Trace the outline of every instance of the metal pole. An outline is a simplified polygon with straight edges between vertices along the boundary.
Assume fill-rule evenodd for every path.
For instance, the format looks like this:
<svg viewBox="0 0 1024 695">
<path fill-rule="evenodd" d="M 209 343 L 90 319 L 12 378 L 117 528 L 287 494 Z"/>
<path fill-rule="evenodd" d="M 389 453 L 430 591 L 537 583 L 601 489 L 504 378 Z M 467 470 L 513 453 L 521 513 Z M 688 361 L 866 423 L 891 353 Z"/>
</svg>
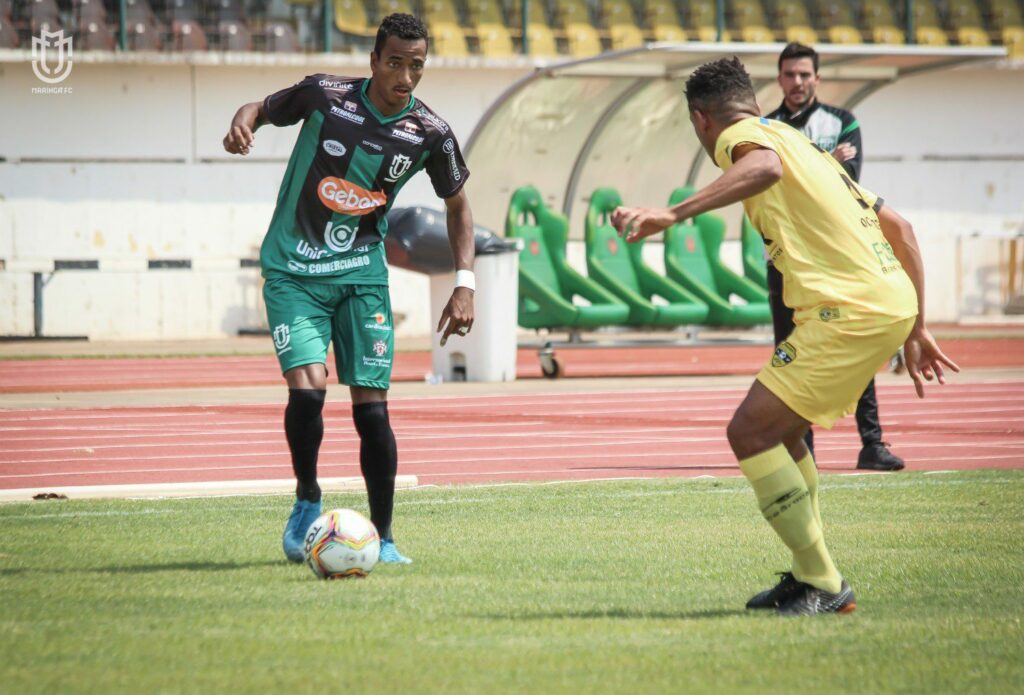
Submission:
<svg viewBox="0 0 1024 695">
<path fill-rule="evenodd" d="M 33 272 L 33 294 L 34 316 L 34 337 L 42 337 L 43 333 L 43 286 L 44 288 L 43 276 L 41 272 Z"/>
<path fill-rule="evenodd" d="M 529 40 L 528 36 L 529 16 L 529 0 L 521 0 L 522 4 L 521 16 L 522 18 L 522 52 L 524 56 L 529 56 Z"/>
<path fill-rule="evenodd" d="M 127 0 L 119 0 L 119 30 L 118 41 L 120 50 L 125 51 L 128 49 L 127 27 Z"/>
<path fill-rule="evenodd" d="M 332 35 L 333 13 L 333 0 L 323 0 L 323 9 L 322 13 L 323 21 L 323 52 L 328 53 L 332 51 Z"/>
<path fill-rule="evenodd" d="M 904 6 L 905 12 L 905 31 L 906 35 L 905 39 L 907 44 L 916 44 L 913 9 L 914 9 L 914 0 L 905 0 Z"/>
<path fill-rule="evenodd" d="M 725 0 L 716 0 L 716 41 L 722 43 L 725 31 Z"/>
</svg>

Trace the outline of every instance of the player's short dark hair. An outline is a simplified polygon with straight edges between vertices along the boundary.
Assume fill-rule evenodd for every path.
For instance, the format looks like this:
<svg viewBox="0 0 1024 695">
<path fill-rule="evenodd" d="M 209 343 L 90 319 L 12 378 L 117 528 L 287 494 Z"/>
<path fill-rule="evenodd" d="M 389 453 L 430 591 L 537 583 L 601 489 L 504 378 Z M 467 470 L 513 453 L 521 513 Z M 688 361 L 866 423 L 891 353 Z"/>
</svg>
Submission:
<svg viewBox="0 0 1024 695">
<path fill-rule="evenodd" d="M 778 68 L 781 73 L 783 60 L 803 58 L 811 58 L 813 63 L 814 73 L 817 74 L 819 70 L 819 56 L 815 49 L 809 46 L 796 42 L 790 42 L 783 50 L 780 54 L 778 60 Z"/>
<path fill-rule="evenodd" d="M 701 65 L 690 75 L 685 86 L 685 93 L 690 111 L 699 110 L 710 115 L 718 117 L 724 114 L 730 104 L 756 105 L 756 98 L 750 78 L 739 58 L 735 56 L 731 58 L 724 58 Z"/>
<path fill-rule="evenodd" d="M 378 29 L 373 52 L 379 57 L 388 37 L 396 37 L 403 40 L 410 41 L 422 39 L 429 44 L 427 26 L 419 19 L 411 15 L 402 13 L 394 13 L 384 17 Z"/>
</svg>

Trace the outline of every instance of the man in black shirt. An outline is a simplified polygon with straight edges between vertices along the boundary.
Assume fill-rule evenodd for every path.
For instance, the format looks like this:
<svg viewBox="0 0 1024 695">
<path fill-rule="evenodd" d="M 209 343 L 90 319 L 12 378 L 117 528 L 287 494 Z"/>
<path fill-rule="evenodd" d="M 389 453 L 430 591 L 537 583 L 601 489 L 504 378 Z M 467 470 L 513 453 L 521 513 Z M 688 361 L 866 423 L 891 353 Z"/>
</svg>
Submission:
<svg viewBox="0 0 1024 695">
<path fill-rule="evenodd" d="M 854 181 L 859 181 L 862 159 L 861 134 L 858 121 L 849 111 L 819 102 L 816 97 L 816 88 L 820 80 L 818 72 L 819 59 L 815 49 L 795 42 L 786 46 L 778 60 L 779 73 L 778 80 L 784 95 L 783 103 L 766 117 L 785 122 L 804 133 L 812 142 L 833 155 Z M 874 380 L 871 380 L 859 401 L 856 410 L 856 419 L 862 443 L 857 466 L 861 469 L 895 471 L 904 469 L 904 462 L 890 451 L 887 443 L 883 442 Z M 794 329 L 793 312 L 783 301 L 783 283 L 782 276 L 769 261 L 767 276 L 776 345 L 784 341 Z M 808 447 L 813 450 L 813 433 L 809 430 L 806 439 Z"/>
</svg>

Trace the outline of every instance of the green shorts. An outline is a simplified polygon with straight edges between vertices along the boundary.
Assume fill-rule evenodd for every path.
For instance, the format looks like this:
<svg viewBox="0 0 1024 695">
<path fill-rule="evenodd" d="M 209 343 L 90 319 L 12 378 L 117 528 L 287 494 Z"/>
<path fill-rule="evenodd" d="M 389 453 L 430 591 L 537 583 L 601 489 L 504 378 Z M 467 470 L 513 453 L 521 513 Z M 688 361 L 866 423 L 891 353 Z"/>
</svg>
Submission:
<svg viewBox="0 0 1024 695">
<path fill-rule="evenodd" d="M 326 363 L 329 343 L 333 341 L 339 382 L 346 385 L 385 390 L 389 388 L 394 349 L 392 312 L 388 287 L 373 285 L 338 285 L 300 281 L 285 275 L 267 278 L 263 290 L 269 324 L 282 373 L 306 364 Z"/>
</svg>

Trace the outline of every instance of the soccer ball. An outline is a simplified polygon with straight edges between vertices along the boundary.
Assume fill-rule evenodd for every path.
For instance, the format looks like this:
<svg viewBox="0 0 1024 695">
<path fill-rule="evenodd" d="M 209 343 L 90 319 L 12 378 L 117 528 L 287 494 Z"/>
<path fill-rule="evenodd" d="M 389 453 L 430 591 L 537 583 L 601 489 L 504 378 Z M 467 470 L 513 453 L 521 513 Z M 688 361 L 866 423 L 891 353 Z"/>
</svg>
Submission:
<svg viewBox="0 0 1024 695">
<path fill-rule="evenodd" d="M 337 509 L 326 512 L 316 519 L 307 531 L 304 549 L 307 563 L 317 577 L 324 579 L 335 579 L 353 577 L 365 577 L 374 567 L 379 559 L 380 542 L 378 532 L 372 523 L 360 513 L 350 509 Z"/>
</svg>

